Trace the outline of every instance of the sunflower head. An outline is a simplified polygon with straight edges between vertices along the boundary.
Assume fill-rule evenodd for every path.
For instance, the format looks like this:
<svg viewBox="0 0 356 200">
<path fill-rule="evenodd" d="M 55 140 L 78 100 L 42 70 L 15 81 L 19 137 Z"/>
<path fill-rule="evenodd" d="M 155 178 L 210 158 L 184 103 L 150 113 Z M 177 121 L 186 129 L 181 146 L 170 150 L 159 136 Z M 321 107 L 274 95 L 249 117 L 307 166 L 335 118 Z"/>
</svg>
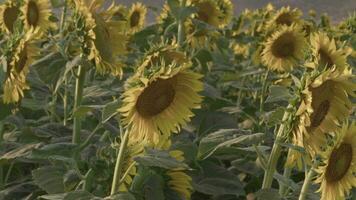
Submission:
<svg viewBox="0 0 356 200">
<path fill-rule="evenodd" d="M 293 67 L 297 65 L 299 60 L 301 60 L 304 56 L 304 51 L 306 44 L 303 32 L 301 30 L 298 26 L 283 26 L 280 30 L 275 33 L 269 38 L 268 38 L 264 48 L 262 52 L 262 63 L 272 70 L 276 70 L 281 72 L 286 71 L 290 71 Z"/>
<path fill-rule="evenodd" d="M 215 27 L 219 27 L 220 25 L 221 20 L 220 20 L 223 16 L 222 12 L 219 7 L 216 1 L 212 0 L 190 0 L 189 2 L 188 0 L 188 5 L 191 5 L 197 8 L 197 12 L 194 16 L 195 19 L 199 20 L 208 24 Z"/>
<path fill-rule="evenodd" d="M 296 8 L 292 10 L 291 10 L 289 6 L 287 7 L 282 7 L 267 23 L 267 27 L 270 29 L 276 28 L 276 26 L 290 26 L 293 24 L 300 24 L 301 22 L 301 21 L 300 17 L 302 16 L 302 12 L 298 9 Z"/>
<path fill-rule="evenodd" d="M 90 4 L 84 2 L 79 0 L 75 0 L 75 4 L 76 10 L 77 30 L 83 44 L 81 44 L 83 52 L 87 55 L 89 60 L 94 60 L 97 71 L 102 74 L 111 73 L 116 76 L 122 76 L 122 63 L 119 56 L 126 53 L 126 44 L 128 39 L 125 30 L 125 23 L 127 22 L 121 21 L 113 20 L 113 15 L 115 12 L 115 7 L 111 6 L 110 9 L 103 11 L 99 10 L 102 6 L 101 1 L 94 1 Z"/>
<path fill-rule="evenodd" d="M 145 24 L 147 10 L 146 6 L 141 3 L 136 3 L 134 4 L 133 4 L 129 12 L 128 17 L 128 25 L 131 31 L 132 32 L 134 33 L 141 30 Z"/>
<path fill-rule="evenodd" d="M 349 98 L 349 96 L 355 96 L 356 84 L 351 81 L 352 73 L 350 70 L 346 70 L 342 73 L 336 70 L 328 70 L 323 72 L 315 78 L 311 78 L 307 80 L 305 89 L 302 93 L 302 101 L 297 112 L 298 121 L 294 130 L 293 139 L 293 143 L 306 149 L 309 155 L 313 156 L 322 149 L 326 142 L 328 133 L 335 131 L 340 123 L 348 118 L 350 111 L 352 108 L 352 103 Z M 297 159 L 294 159 L 292 163 L 301 162 Z"/>
<path fill-rule="evenodd" d="M 320 188 L 317 192 L 321 192 L 321 200 L 335 200 L 344 199 L 349 194 L 352 187 L 356 187 L 356 179 L 355 175 L 356 171 L 356 124 L 353 123 L 349 126 L 345 123 L 340 130 L 335 131 L 335 140 L 334 144 L 328 147 L 327 150 L 321 153 L 323 164 L 317 169 L 318 177 L 315 182 L 320 184 Z"/>
<path fill-rule="evenodd" d="M 307 66 L 312 68 L 325 69 L 330 69 L 335 66 L 337 70 L 341 71 L 341 72 L 345 70 L 345 68 L 347 65 L 346 52 L 341 49 L 337 49 L 336 44 L 334 39 L 331 39 L 324 33 L 319 32 L 312 35 L 310 41 L 311 41 L 313 57 L 314 57 L 314 61 L 312 63 L 308 63 Z"/>
<path fill-rule="evenodd" d="M 129 11 L 126 6 L 122 5 L 119 5 L 114 7 L 115 10 L 112 16 L 113 16 L 113 20 L 120 21 L 126 21 L 126 22 L 128 21 L 127 16 L 128 18 L 128 13 Z"/>
<path fill-rule="evenodd" d="M 10 54 L 12 55 L 8 61 L 7 59 L 7 75 L 4 82 L 3 89 L 4 93 L 3 98 L 4 103 L 15 103 L 19 101 L 24 95 L 24 90 L 29 89 L 29 87 L 26 82 L 26 77 L 29 71 L 29 67 L 34 60 L 36 55 L 39 50 L 32 42 L 31 44 L 29 37 L 25 36 L 25 37 L 17 42 L 10 50 Z"/>
<path fill-rule="evenodd" d="M 126 90 L 123 95 L 123 106 L 119 110 L 124 117 L 123 122 L 127 125 L 131 125 L 134 134 L 130 136 L 135 140 L 141 140 L 146 139 L 155 144 L 159 143 L 161 136 L 168 138 L 171 133 L 179 130 L 181 125 L 185 125 L 190 119 L 193 114 L 191 110 L 199 107 L 201 100 L 201 96 L 197 93 L 202 90 L 201 75 L 193 72 L 189 69 L 190 65 L 186 63 L 185 59 L 181 59 L 184 54 L 172 49 L 168 48 L 161 51 L 157 54 L 149 54 L 141 66 L 138 70 L 136 75 L 129 79 L 126 85 Z"/>
<path fill-rule="evenodd" d="M 20 15 L 20 9 L 18 5 L 12 1 L 7 1 L 7 2 L 1 5 L 0 8 L 0 30 L 1 30 L 9 34 L 14 32 L 14 25 Z"/>
<path fill-rule="evenodd" d="M 222 28 L 224 27 L 230 23 L 232 19 L 233 15 L 233 11 L 234 11 L 233 5 L 231 1 L 232 0 L 218 0 L 217 3 L 218 6 L 221 12 L 220 21 L 220 25 L 218 26 Z"/>
<path fill-rule="evenodd" d="M 51 8 L 49 0 L 24 0 L 24 4 L 21 8 L 22 15 L 21 18 L 24 23 L 26 31 L 30 31 L 42 35 L 52 28 L 56 28 L 54 23 L 50 21 L 51 12 Z"/>
</svg>

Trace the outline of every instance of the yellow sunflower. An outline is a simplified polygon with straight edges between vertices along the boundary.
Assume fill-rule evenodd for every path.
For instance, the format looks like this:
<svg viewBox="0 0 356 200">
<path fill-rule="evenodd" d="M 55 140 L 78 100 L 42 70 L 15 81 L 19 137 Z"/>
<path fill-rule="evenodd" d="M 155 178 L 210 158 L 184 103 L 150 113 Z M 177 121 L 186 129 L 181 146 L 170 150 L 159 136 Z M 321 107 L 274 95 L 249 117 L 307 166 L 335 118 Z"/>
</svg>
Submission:
<svg viewBox="0 0 356 200">
<path fill-rule="evenodd" d="M 185 169 L 181 168 L 177 168 L 169 170 L 165 173 L 168 178 L 167 183 L 168 187 L 174 191 L 178 194 L 184 199 L 186 200 L 190 199 L 192 191 L 193 191 L 192 182 L 192 178 L 188 175 L 185 173 Z M 170 150 L 169 152 L 170 156 L 180 162 L 184 162 L 185 158 L 184 157 L 184 152 L 183 152 L 179 150 Z"/>
<path fill-rule="evenodd" d="M 283 7 L 267 22 L 267 26 L 269 29 L 273 29 L 277 27 L 275 26 L 287 25 L 285 26 L 290 26 L 293 24 L 299 24 L 301 23 L 301 19 L 302 13 L 299 9 L 295 8 L 296 9 L 291 10 L 289 6 L 287 7 Z"/>
<path fill-rule="evenodd" d="M 146 140 L 155 144 L 159 143 L 161 134 L 167 138 L 173 132 L 178 132 L 181 125 L 185 125 L 193 115 L 191 110 L 200 106 L 202 98 L 198 93 L 204 88 L 201 81 L 202 75 L 192 72 L 189 68 L 191 64 L 177 64 L 181 58 L 174 56 L 175 60 L 170 64 L 166 63 L 164 53 L 158 58 L 147 56 L 151 60 L 143 62 L 142 69 L 138 69 L 138 75 L 134 75 L 133 78 L 129 79 L 123 97 L 123 106 L 118 110 L 122 113 L 123 119 L 123 123 L 132 128 L 132 133 L 129 138 L 135 141 Z M 155 59 L 160 62 L 155 65 L 151 65 Z M 170 53 L 166 55 L 174 55 Z"/>
<path fill-rule="evenodd" d="M 29 42 L 27 35 L 25 38 L 20 40 L 11 58 L 7 62 L 7 75 L 4 82 L 3 89 L 4 94 L 3 96 L 3 100 L 5 104 L 11 103 L 15 103 L 19 101 L 24 95 L 24 90 L 29 89 L 29 87 L 26 82 L 26 77 L 29 71 L 29 67 L 34 60 L 34 58 L 39 50 L 33 43 Z"/>
<path fill-rule="evenodd" d="M 129 12 L 128 17 L 128 24 L 130 29 L 132 33 L 138 32 L 139 31 L 144 27 L 146 18 L 147 10 L 146 6 L 141 3 L 137 3 L 133 4 Z"/>
<path fill-rule="evenodd" d="M 5 3 L 0 6 L 0 30 L 5 32 L 9 34 L 14 32 L 14 24 L 18 18 L 20 14 L 20 9 L 17 4 L 12 1 L 6 1 L 6 3 Z"/>
<path fill-rule="evenodd" d="M 303 33 L 299 27 L 294 25 L 292 26 L 283 26 L 280 30 L 276 32 L 269 38 L 268 38 L 264 48 L 261 55 L 262 57 L 262 63 L 272 70 L 275 70 L 280 72 L 289 71 L 293 69 L 293 67 L 297 65 L 299 60 L 301 60 L 304 56 L 304 50 L 306 46 L 306 42 Z"/>
<path fill-rule="evenodd" d="M 335 65 L 336 69 L 342 71 L 344 71 L 345 67 L 348 65 L 345 52 L 341 49 L 336 49 L 336 44 L 334 39 L 330 39 L 325 33 L 316 33 L 311 36 L 311 40 L 312 51 L 314 58 L 314 62 L 310 63 L 307 64 L 308 67 L 322 69 L 326 67 L 327 68 L 331 68 Z"/>
<path fill-rule="evenodd" d="M 122 63 L 119 56 L 124 54 L 126 51 L 127 35 L 124 33 L 125 29 L 125 22 L 122 21 L 112 20 L 116 8 L 112 6 L 104 11 L 99 10 L 101 9 L 103 1 L 101 0 L 92 0 L 90 3 L 79 0 L 75 0 L 75 6 L 79 21 L 84 24 L 84 27 L 78 27 L 78 31 L 84 32 L 84 38 L 82 39 L 84 48 L 83 51 L 88 52 L 88 59 L 95 61 L 97 71 L 102 74 L 111 73 L 116 76 L 122 76 Z"/>
<path fill-rule="evenodd" d="M 218 0 L 217 3 L 218 6 L 222 14 L 220 17 L 220 23 L 219 27 L 222 28 L 229 24 L 231 21 L 233 17 L 233 13 L 234 9 L 231 0 Z"/>
<path fill-rule="evenodd" d="M 210 25 L 218 28 L 220 25 L 221 20 L 220 20 L 223 16 L 223 14 L 215 0 L 189 0 L 187 4 L 190 5 L 194 6 L 197 10 L 196 14 L 194 14 L 194 18 Z"/>
<path fill-rule="evenodd" d="M 41 35 L 42 34 L 46 33 L 50 28 L 54 28 L 55 24 L 48 19 L 51 15 L 51 8 L 49 0 L 24 0 L 24 4 L 21 8 L 22 15 L 21 18 L 24 22 L 25 30 L 37 33 Z"/>
<path fill-rule="evenodd" d="M 133 180 L 133 177 L 137 174 L 137 170 L 136 163 L 133 159 L 135 157 L 143 154 L 144 152 L 144 148 L 146 144 L 145 141 L 136 142 L 132 142 L 129 140 L 126 148 L 125 149 L 125 154 L 124 161 L 122 169 L 122 176 L 123 182 L 119 187 L 119 191 L 122 192 L 127 192 Z"/>
<path fill-rule="evenodd" d="M 352 103 L 349 98 L 349 96 L 356 96 L 355 92 L 356 90 L 356 84 L 351 81 L 352 76 L 353 78 L 352 71 L 346 69 L 343 73 L 334 68 L 323 72 L 313 80 L 307 80 L 307 86 L 302 93 L 302 101 L 297 112 L 298 120 L 293 132 L 293 143 L 298 146 L 304 147 L 309 155 L 313 156 L 317 152 L 326 144 L 326 134 L 333 131 L 337 130 L 339 124 L 346 119 L 347 119 L 352 108 Z M 302 155 L 297 152 L 293 152 L 287 163 L 291 166 L 297 163 L 300 168 L 301 166 L 301 159 Z"/>
<path fill-rule="evenodd" d="M 335 144 L 327 149 L 326 151 L 321 153 L 323 160 L 323 165 L 317 169 L 318 177 L 315 182 L 321 184 L 320 188 L 317 192 L 321 192 L 321 200 L 336 200 L 345 199 L 347 195 L 349 195 L 351 189 L 356 186 L 356 175 L 355 177 L 356 169 L 356 124 L 354 122 L 349 126 L 344 124 L 341 129 L 335 133 Z"/>
<path fill-rule="evenodd" d="M 126 22 L 128 21 L 127 16 L 128 18 L 128 10 L 126 6 L 122 5 L 115 6 L 115 10 L 113 14 L 113 20 L 122 21 L 126 21 Z"/>
</svg>

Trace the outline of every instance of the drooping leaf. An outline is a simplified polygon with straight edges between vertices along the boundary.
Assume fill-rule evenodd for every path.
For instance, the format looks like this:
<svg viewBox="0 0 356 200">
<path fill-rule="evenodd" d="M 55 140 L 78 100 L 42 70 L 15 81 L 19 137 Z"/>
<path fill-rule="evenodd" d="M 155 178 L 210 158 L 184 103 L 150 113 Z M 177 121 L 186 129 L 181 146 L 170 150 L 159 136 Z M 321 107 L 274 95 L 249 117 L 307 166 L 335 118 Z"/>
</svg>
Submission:
<svg viewBox="0 0 356 200">
<path fill-rule="evenodd" d="M 222 129 L 220 130 L 212 133 L 208 135 L 201 139 L 199 146 L 198 154 L 198 158 L 203 160 L 204 159 L 208 158 L 210 156 L 216 151 L 221 148 L 239 144 L 239 145 L 243 144 L 247 145 L 260 143 L 259 142 L 264 138 L 265 134 L 263 133 L 257 133 L 251 134 L 250 132 L 244 131 L 237 129 Z"/>
</svg>

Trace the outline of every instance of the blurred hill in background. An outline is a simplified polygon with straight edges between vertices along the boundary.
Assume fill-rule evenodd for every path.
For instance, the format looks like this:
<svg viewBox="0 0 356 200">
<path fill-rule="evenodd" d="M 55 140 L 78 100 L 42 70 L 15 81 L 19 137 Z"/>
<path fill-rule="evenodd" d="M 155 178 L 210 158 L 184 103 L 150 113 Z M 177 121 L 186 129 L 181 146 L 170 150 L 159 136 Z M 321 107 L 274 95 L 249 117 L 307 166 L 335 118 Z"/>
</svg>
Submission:
<svg viewBox="0 0 356 200">
<path fill-rule="evenodd" d="M 310 9 L 314 9 L 319 15 L 326 13 L 330 16 L 333 22 L 337 22 L 351 14 L 356 11 L 356 0 L 231 0 L 234 4 L 235 10 L 235 15 L 237 15 L 246 8 L 250 9 L 254 9 L 262 7 L 269 3 L 271 3 L 278 8 L 284 6 L 299 7 L 306 15 Z M 135 2 L 141 2 L 148 6 L 160 8 L 166 0 L 116 0 L 116 2 L 121 4 L 130 5 Z M 151 10 L 148 15 L 148 22 L 153 22 L 155 19 L 155 15 Z"/>
</svg>

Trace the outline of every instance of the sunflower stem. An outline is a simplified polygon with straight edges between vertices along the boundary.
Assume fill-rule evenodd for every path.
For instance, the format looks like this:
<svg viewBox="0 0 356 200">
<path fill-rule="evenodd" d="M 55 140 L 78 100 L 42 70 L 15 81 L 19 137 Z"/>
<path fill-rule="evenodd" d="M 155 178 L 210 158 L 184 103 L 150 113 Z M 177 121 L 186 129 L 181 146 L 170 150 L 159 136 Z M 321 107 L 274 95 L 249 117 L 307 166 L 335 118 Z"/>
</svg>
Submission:
<svg viewBox="0 0 356 200">
<path fill-rule="evenodd" d="M 75 112 L 81 105 L 83 94 L 84 85 L 86 74 L 86 70 L 84 66 L 80 65 L 78 70 L 78 74 L 79 74 L 76 80 L 76 83 L 74 105 L 73 111 Z M 79 144 L 80 142 L 81 122 L 82 121 L 81 116 L 74 116 L 73 132 L 72 141 L 75 144 Z"/>
<path fill-rule="evenodd" d="M 299 196 L 299 200 L 305 200 L 309 189 L 309 187 L 311 184 L 312 180 L 315 175 L 315 172 L 314 167 L 316 166 L 313 166 L 309 171 L 306 177 L 305 177 L 303 185 Z"/>
<path fill-rule="evenodd" d="M 185 37 L 184 32 L 185 32 L 184 27 L 184 18 L 183 20 L 181 16 L 180 17 L 178 20 L 178 44 L 180 48 L 183 46 L 184 41 Z M 186 0 L 182 0 L 180 6 L 181 8 L 185 7 L 186 3 Z"/>
<path fill-rule="evenodd" d="M 115 168 L 113 180 L 112 184 L 111 191 L 110 195 L 114 195 L 117 192 L 120 185 L 121 174 L 122 172 L 122 167 L 124 162 L 124 158 L 125 152 L 127 145 L 129 137 L 129 131 L 126 130 L 122 138 L 121 139 L 121 143 L 117 158 Z"/>
<path fill-rule="evenodd" d="M 267 82 L 269 74 L 269 70 L 267 70 L 264 75 L 263 80 L 262 90 L 260 98 L 260 112 L 261 114 L 264 110 L 264 99 L 266 92 L 267 86 Z"/>
<path fill-rule="evenodd" d="M 283 184 L 281 184 L 279 189 L 279 193 L 282 197 L 283 196 L 286 194 L 288 188 L 287 185 Z M 289 179 L 292 171 L 292 168 L 288 167 L 285 167 L 283 175 L 284 178 Z"/>
<path fill-rule="evenodd" d="M 64 3 L 63 11 L 61 16 L 60 27 L 60 33 L 62 33 L 65 25 L 65 21 L 66 17 L 65 19 L 67 12 L 67 8 L 68 0 L 65 0 Z"/>
<path fill-rule="evenodd" d="M 276 135 L 276 138 L 274 143 L 272 149 L 270 156 L 268 160 L 267 167 L 265 171 L 262 187 L 262 189 L 267 189 L 271 188 L 273 180 L 273 176 L 276 170 L 277 164 L 278 161 L 281 154 L 282 148 L 281 144 L 283 140 L 285 134 L 285 130 L 287 126 L 286 121 L 289 118 L 290 114 L 288 110 L 291 106 L 292 105 L 289 105 L 283 116 L 282 123 L 280 126 Z"/>
</svg>

